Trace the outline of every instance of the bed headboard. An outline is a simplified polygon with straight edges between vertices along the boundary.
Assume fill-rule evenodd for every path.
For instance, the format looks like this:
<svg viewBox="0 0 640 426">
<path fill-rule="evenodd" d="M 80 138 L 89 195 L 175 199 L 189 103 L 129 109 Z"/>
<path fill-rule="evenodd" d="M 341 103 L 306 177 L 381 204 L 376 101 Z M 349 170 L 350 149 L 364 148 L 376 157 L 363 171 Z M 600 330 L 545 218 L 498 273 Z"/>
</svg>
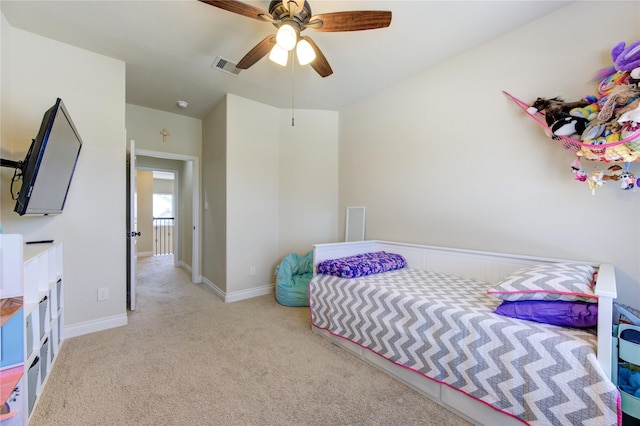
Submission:
<svg viewBox="0 0 640 426">
<path fill-rule="evenodd" d="M 374 240 L 365 241 L 314 245 L 314 267 L 323 260 L 332 259 L 368 252 L 383 251 L 400 254 L 406 258 L 408 267 L 454 275 L 464 278 L 479 280 L 494 284 L 506 276 L 523 267 L 535 264 L 567 261 L 578 262 L 574 260 L 545 258 L 513 254 L 509 254 L 461 249 L 405 243 Z M 598 263 L 580 262 L 590 264 L 597 267 Z"/>
</svg>

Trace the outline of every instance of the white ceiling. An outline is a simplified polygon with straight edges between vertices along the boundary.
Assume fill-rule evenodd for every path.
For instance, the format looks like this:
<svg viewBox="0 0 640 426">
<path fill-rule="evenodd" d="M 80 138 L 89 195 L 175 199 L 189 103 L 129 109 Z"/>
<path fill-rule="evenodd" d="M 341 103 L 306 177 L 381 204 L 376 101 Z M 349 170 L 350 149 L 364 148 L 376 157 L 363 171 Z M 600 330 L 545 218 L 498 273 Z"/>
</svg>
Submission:
<svg viewBox="0 0 640 426">
<path fill-rule="evenodd" d="M 235 76 L 213 69 L 212 65 L 218 56 L 237 63 L 257 42 L 276 30 L 272 25 L 225 11 L 194 0 L 154 1 L 59 1 L 1 0 L 0 8 L 11 26 L 124 61 L 126 65 L 126 99 L 128 103 L 203 119 L 227 92 L 281 108 L 322 109 L 338 111 L 370 94 L 388 87 L 567 5 L 573 1 L 391 1 L 343 1 L 309 0 L 313 14 L 350 10 L 389 10 L 393 13 L 390 28 L 356 32 L 322 33 L 307 29 L 304 34 L 311 36 L 326 56 L 334 71 L 333 75 L 323 79 L 309 66 L 284 68 L 264 58 L 252 67 Z M 482 67 L 479 63 L 477 69 L 469 70 L 469 78 L 482 79 Z M 244 2 L 267 11 L 269 0 Z M 183 99 L 189 103 L 188 109 L 180 109 L 175 103 Z"/>
</svg>

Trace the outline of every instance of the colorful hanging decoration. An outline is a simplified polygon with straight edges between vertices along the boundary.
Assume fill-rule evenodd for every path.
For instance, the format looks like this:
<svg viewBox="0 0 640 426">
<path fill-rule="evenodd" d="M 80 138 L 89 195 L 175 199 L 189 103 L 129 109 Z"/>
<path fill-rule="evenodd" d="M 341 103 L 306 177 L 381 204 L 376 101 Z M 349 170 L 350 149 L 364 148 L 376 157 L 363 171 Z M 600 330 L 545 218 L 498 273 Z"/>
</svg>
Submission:
<svg viewBox="0 0 640 426">
<path fill-rule="evenodd" d="M 631 190 L 640 184 L 628 167 L 630 163 L 640 162 L 640 39 L 627 46 L 624 42 L 618 43 L 611 51 L 612 66 L 600 71 L 595 78 L 596 88 L 596 95 L 587 95 L 583 99 L 568 102 L 558 97 L 552 98 L 537 98 L 532 104 L 527 104 L 505 91 L 504 93 L 511 99 L 543 128 L 548 136 L 564 148 L 576 154 L 576 158 L 571 165 L 575 180 L 588 183 L 593 194 L 607 180 L 615 180 L 620 182 L 620 189 Z M 590 175 L 581 165 L 580 159 L 617 164 L 626 164 L 624 169 L 615 170 L 613 175 L 598 170 Z"/>
</svg>

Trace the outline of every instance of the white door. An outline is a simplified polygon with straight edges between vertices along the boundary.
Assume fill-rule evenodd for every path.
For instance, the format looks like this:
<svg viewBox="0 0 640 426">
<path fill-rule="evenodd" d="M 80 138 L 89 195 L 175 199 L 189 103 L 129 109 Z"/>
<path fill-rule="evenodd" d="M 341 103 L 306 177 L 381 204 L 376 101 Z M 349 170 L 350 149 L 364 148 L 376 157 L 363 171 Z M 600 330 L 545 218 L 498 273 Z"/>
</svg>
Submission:
<svg viewBox="0 0 640 426">
<path fill-rule="evenodd" d="M 137 245 L 137 237 L 141 234 L 137 232 L 136 215 L 136 171 L 135 140 L 130 140 L 128 144 L 127 155 L 127 160 L 128 166 L 127 173 L 128 177 L 127 182 L 127 256 L 127 304 L 129 309 L 134 311 L 136 307 L 136 279 Z"/>
</svg>

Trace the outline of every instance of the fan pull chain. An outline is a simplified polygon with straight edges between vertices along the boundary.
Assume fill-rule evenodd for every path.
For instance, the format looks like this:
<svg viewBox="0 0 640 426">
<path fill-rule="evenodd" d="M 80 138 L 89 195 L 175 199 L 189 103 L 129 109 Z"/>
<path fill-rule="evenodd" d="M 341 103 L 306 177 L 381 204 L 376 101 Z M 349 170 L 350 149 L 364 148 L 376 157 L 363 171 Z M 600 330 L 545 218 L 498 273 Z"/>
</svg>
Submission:
<svg viewBox="0 0 640 426">
<path fill-rule="evenodd" d="M 294 127 L 295 125 L 294 116 L 295 106 L 295 86 L 294 82 L 295 70 L 295 59 L 293 54 L 293 50 L 291 50 L 290 53 L 291 57 L 292 71 L 291 80 L 292 84 L 291 99 L 292 110 L 291 113 L 292 117 L 291 118 L 291 126 Z"/>
</svg>

